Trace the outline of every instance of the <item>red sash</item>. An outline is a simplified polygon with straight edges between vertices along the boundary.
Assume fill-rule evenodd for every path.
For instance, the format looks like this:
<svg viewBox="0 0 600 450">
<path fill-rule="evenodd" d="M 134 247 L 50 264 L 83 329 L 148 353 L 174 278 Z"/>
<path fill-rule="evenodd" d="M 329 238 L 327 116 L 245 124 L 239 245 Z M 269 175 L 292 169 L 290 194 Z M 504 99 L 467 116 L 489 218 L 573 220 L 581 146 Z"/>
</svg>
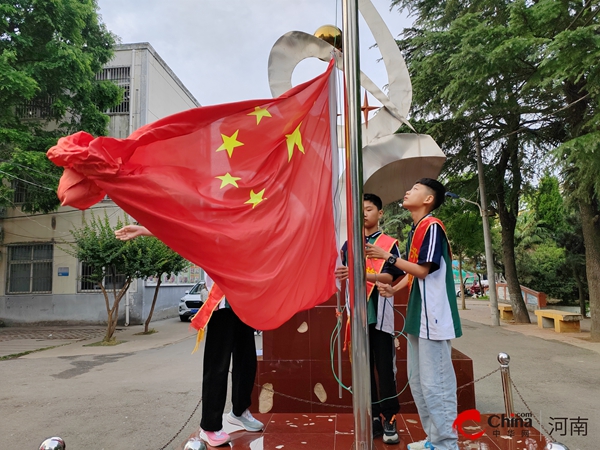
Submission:
<svg viewBox="0 0 600 450">
<path fill-rule="evenodd" d="M 390 252 L 393 246 L 397 244 L 397 240 L 383 233 L 381 233 L 372 244 L 381 248 L 387 252 Z M 385 264 L 386 260 L 382 259 L 378 259 L 366 258 L 366 272 L 371 273 L 380 274 Z M 348 316 L 345 333 L 344 351 L 347 349 L 351 339 L 350 316 Z M 367 303 L 375 287 L 375 283 L 367 281 Z M 353 312 L 353 304 L 350 303 L 351 312 Z"/>
<path fill-rule="evenodd" d="M 196 345 L 192 353 L 196 352 L 204 336 L 206 326 L 212 315 L 212 314 L 224 297 L 225 295 L 215 282 L 213 283 L 207 299 L 197 313 L 192 317 L 190 326 L 198 331 Z"/>
<path fill-rule="evenodd" d="M 381 248 L 387 252 L 391 252 L 391 250 L 396 243 L 397 245 L 397 240 L 385 234 L 381 233 L 376 239 L 373 244 Z M 385 264 L 386 260 L 382 259 L 378 259 L 366 258 L 366 270 L 367 274 L 372 273 L 376 274 L 380 274 Z M 367 300 L 368 302 L 375 286 L 375 283 L 367 281 Z"/>
<path fill-rule="evenodd" d="M 431 225 L 438 224 L 443 230 L 445 234 L 446 232 L 443 222 L 433 216 L 429 216 L 422 219 L 417 225 L 412 237 L 408 257 L 408 261 L 416 264 L 418 261 L 419 253 L 425 237 Z M 408 284 L 409 294 L 413 284 L 414 276 L 408 273 Z"/>
</svg>

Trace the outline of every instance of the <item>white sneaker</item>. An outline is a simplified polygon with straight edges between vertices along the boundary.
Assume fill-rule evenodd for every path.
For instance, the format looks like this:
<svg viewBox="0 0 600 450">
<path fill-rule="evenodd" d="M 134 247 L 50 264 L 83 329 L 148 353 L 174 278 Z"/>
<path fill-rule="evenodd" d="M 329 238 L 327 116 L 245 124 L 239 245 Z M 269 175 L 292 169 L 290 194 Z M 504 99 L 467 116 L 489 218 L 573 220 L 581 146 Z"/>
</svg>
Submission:
<svg viewBox="0 0 600 450">
<path fill-rule="evenodd" d="M 243 428 L 247 431 L 256 432 L 260 431 L 264 428 L 264 424 L 253 417 L 249 410 L 247 408 L 240 416 L 236 416 L 232 411 L 226 415 L 226 420 L 231 424 L 239 426 Z"/>
<path fill-rule="evenodd" d="M 435 450 L 435 449 L 431 443 L 427 440 L 422 440 L 420 441 L 419 441 L 408 444 L 407 449 L 410 450 Z"/>
</svg>

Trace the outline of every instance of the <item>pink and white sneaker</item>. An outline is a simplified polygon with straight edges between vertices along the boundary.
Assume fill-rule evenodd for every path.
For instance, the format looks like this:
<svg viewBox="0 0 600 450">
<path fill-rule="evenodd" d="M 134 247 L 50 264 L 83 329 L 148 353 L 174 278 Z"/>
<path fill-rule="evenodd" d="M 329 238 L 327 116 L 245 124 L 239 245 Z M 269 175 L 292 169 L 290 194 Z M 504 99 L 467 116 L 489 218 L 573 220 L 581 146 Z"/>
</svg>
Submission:
<svg viewBox="0 0 600 450">
<path fill-rule="evenodd" d="M 200 435 L 199 433 L 200 438 L 211 446 L 216 447 L 226 444 L 230 442 L 230 437 L 227 433 L 222 430 L 218 431 L 205 431 L 202 429 L 200 429 Z"/>
</svg>

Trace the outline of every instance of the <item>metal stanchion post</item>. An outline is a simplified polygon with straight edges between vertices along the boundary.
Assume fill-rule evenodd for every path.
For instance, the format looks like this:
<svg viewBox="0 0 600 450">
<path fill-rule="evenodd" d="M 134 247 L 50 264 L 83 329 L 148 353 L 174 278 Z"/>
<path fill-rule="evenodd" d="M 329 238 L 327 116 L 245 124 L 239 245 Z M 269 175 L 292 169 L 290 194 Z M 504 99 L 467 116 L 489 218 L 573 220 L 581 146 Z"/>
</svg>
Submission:
<svg viewBox="0 0 600 450">
<path fill-rule="evenodd" d="M 505 413 L 507 418 L 513 417 L 514 412 L 512 392 L 512 388 L 511 384 L 509 366 L 510 358 L 508 354 L 504 353 L 499 353 L 498 358 L 501 368 L 500 368 L 502 383 L 504 399 L 505 409 Z"/>
<path fill-rule="evenodd" d="M 187 441 L 185 445 L 183 450 L 206 450 L 206 444 L 201 440 L 197 438 L 191 438 L 191 439 Z"/>
<path fill-rule="evenodd" d="M 43 441 L 40 445 L 39 450 L 65 450 L 66 446 L 64 441 L 62 438 L 58 437 L 52 437 Z"/>
<path fill-rule="evenodd" d="M 505 416 L 511 419 L 514 415 L 514 409 L 512 393 L 512 382 L 511 382 L 509 366 L 510 358 L 508 354 L 502 352 L 498 354 L 498 360 L 501 366 L 500 369 L 502 381 L 503 392 L 505 407 Z M 548 442 L 544 450 L 569 450 L 566 445 L 556 442 Z M 531 413 L 531 409 L 525 404 L 529 410 Z M 538 423 L 543 427 L 538 419 Z M 551 440 L 551 436 L 546 432 Z M 520 399 L 524 401 L 522 397 Z"/>
</svg>

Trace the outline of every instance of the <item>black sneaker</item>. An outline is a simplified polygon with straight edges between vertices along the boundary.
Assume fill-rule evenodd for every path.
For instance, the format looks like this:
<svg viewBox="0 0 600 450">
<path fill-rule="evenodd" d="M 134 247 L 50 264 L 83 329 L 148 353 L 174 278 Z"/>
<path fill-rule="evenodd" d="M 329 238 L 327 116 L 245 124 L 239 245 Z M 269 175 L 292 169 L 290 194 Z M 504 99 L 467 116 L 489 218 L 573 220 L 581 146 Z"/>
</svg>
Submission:
<svg viewBox="0 0 600 450">
<path fill-rule="evenodd" d="M 384 430 L 381 421 L 382 420 L 378 417 L 373 419 L 372 424 L 372 430 L 373 438 L 375 438 L 383 435 L 384 434 Z"/>
<path fill-rule="evenodd" d="M 384 420 L 383 427 L 383 442 L 386 444 L 399 444 L 399 436 L 397 431 L 396 420 L 395 415 L 389 420 Z"/>
</svg>

